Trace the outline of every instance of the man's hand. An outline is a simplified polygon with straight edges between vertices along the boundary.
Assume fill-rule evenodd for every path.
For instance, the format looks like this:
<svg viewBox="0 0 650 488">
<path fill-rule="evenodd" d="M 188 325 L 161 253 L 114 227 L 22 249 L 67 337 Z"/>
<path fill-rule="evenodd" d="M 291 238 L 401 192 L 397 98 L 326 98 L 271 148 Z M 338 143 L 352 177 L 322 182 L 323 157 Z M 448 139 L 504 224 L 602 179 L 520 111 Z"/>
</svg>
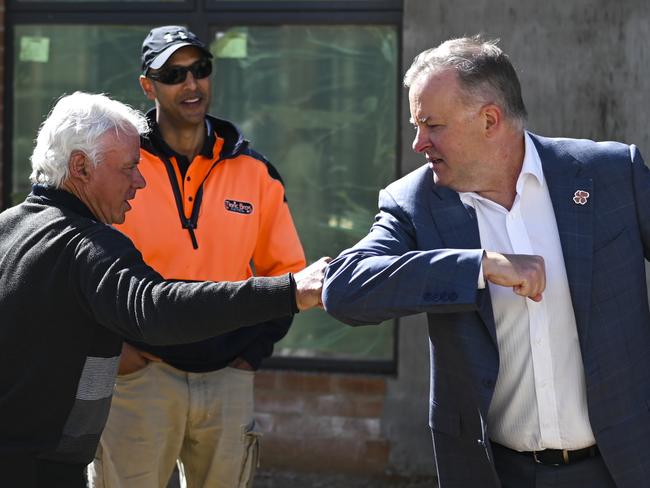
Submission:
<svg viewBox="0 0 650 488">
<path fill-rule="evenodd" d="M 242 370 L 249 371 L 254 371 L 254 368 L 252 367 L 248 361 L 240 357 L 236 357 L 229 365 L 229 367 Z"/>
<path fill-rule="evenodd" d="M 151 361 L 158 362 L 162 362 L 162 359 L 152 354 L 145 351 L 142 351 L 125 342 L 123 344 L 118 371 L 118 375 L 123 375 L 133 373 L 143 368 Z"/>
<path fill-rule="evenodd" d="M 541 256 L 531 255 L 506 255 L 494 252 L 485 252 L 482 262 L 484 279 L 498 285 L 512 287 L 515 293 L 538 302 L 542 300 L 542 293 L 545 289 L 546 281 L 544 260 Z"/>
<path fill-rule="evenodd" d="M 299 310 L 303 311 L 317 306 L 322 308 L 322 289 L 325 271 L 327 264 L 331 261 L 331 257 L 322 257 L 317 261 L 299 272 L 295 273 L 294 277 L 296 284 L 296 302 Z"/>
</svg>

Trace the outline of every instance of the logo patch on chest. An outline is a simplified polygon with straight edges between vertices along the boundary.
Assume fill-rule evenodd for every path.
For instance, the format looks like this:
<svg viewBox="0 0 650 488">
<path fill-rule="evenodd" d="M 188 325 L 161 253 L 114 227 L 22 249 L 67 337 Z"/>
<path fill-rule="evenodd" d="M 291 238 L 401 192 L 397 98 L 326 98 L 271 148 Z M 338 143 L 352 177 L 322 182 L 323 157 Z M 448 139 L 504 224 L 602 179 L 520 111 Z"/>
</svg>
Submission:
<svg viewBox="0 0 650 488">
<path fill-rule="evenodd" d="M 243 214 L 251 214 L 253 211 L 253 206 L 251 203 L 232 200 L 227 199 L 224 201 L 225 209 L 232 212 Z"/>
</svg>

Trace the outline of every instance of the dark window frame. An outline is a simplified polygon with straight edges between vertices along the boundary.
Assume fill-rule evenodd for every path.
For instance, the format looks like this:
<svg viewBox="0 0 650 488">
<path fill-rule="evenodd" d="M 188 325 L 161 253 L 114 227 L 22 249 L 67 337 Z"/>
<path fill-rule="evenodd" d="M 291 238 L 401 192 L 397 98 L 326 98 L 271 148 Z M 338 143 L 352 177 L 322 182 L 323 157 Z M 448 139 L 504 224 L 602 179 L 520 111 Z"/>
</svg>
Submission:
<svg viewBox="0 0 650 488">
<path fill-rule="evenodd" d="M 401 38 L 402 0 L 271 1 L 258 1 L 183 0 L 178 2 L 136 1 L 92 2 L 61 2 L 8 0 L 6 6 L 3 134 L 1 199 L 2 209 L 9 208 L 13 186 L 13 106 L 14 46 L 15 26 L 33 24 L 77 24 L 136 25 L 148 24 L 161 25 L 180 22 L 188 26 L 201 37 L 207 38 L 211 29 L 236 25 L 280 25 L 303 24 L 326 25 L 366 24 L 395 26 L 398 33 L 398 66 L 401 66 L 402 42 Z M 338 373 L 397 375 L 399 320 L 393 320 L 393 354 L 391 360 L 334 359 L 327 358 L 275 357 L 267 358 L 263 363 L 263 368 Z M 401 148 L 400 144 L 401 120 L 397 122 L 395 175 L 401 174 L 400 161 Z M 401 113 L 401 89 L 397 97 L 397 114 Z M 400 84 L 399 73 L 395 73 L 398 88 Z M 185 13 L 182 19 L 173 14 Z"/>
<path fill-rule="evenodd" d="M 281 12 L 307 12 L 320 11 L 329 12 L 352 11 L 368 12 L 373 11 L 389 11 L 401 13 L 403 6 L 403 0 L 357 0 L 305 1 L 295 0 L 273 1 L 182 0 L 167 2 L 162 2 L 151 0 L 130 1 L 126 0 L 118 1 L 51 1 L 7 0 L 6 7 L 8 11 L 17 12 L 21 11 L 30 12 L 38 11 L 51 12 L 57 11 L 74 12 L 139 11 L 150 14 L 152 5 L 156 6 L 156 11 L 183 11 L 194 10 L 198 7 L 206 11 Z"/>
</svg>

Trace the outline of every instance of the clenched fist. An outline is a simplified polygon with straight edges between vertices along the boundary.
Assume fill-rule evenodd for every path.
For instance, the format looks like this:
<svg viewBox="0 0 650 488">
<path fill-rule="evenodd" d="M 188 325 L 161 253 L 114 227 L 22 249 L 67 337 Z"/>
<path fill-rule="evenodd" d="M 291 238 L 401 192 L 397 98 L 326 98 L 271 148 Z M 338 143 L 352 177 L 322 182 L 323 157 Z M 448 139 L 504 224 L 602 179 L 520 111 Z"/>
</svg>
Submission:
<svg viewBox="0 0 650 488">
<path fill-rule="evenodd" d="M 294 274 L 294 278 L 296 283 L 296 302 L 299 310 L 303 311 L 317 306 L 322 308 L 322 289 L 325 271 L 327 264 L 331 261 L 331 257 L 323 257 L 301 271 Z"/>
<path fill-rule="evenodd" d="M 482 262 L 484 279 L 498 285 L 512 287 L 514 292 L 519 295 L 530 298 L 537 302 L 541 301 L 546 282 L 545 267 L 544 260 L 541 256 L 531 255 L 502 254 L 494 252 L 485 252 Z"/>
</svg>

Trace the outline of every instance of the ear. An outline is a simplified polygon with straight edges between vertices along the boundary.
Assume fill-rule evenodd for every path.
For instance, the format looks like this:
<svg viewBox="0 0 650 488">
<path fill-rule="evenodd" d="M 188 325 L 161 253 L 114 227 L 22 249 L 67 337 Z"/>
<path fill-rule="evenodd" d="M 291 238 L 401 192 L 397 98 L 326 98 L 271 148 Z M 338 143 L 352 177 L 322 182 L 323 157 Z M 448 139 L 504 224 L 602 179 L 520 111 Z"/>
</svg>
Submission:
<svg viewBox="0 0 650 488">
<path fill-rule="evenodd" d="M 143 75 L 140 75 L 139 80 L 140 85 L 145 95 L 148 99 L 152 101 L 156 99 L 156 94 L 155 85 L 152 80 Z"/>
<path fill-rule="evenodd" d="M 92 169 L 91 167 L 92 163 L 85 153 L 79 151 L 75 151 L 70 155 L 69 166 L 69 173 L 71 178 L 83 181 L 84 183 L 88 182 L 91 176 Z"/>
<path fill-rule="evenodd" d="M 498 105 L 494 104 L 485 104 L 481 109 L 481 116 L 484 124 L 483 128 L 487 137 L 493 136 L 499 129 L 501 125 L 503 118 L 503 114 L 501 109 Z"/>
</svg>

